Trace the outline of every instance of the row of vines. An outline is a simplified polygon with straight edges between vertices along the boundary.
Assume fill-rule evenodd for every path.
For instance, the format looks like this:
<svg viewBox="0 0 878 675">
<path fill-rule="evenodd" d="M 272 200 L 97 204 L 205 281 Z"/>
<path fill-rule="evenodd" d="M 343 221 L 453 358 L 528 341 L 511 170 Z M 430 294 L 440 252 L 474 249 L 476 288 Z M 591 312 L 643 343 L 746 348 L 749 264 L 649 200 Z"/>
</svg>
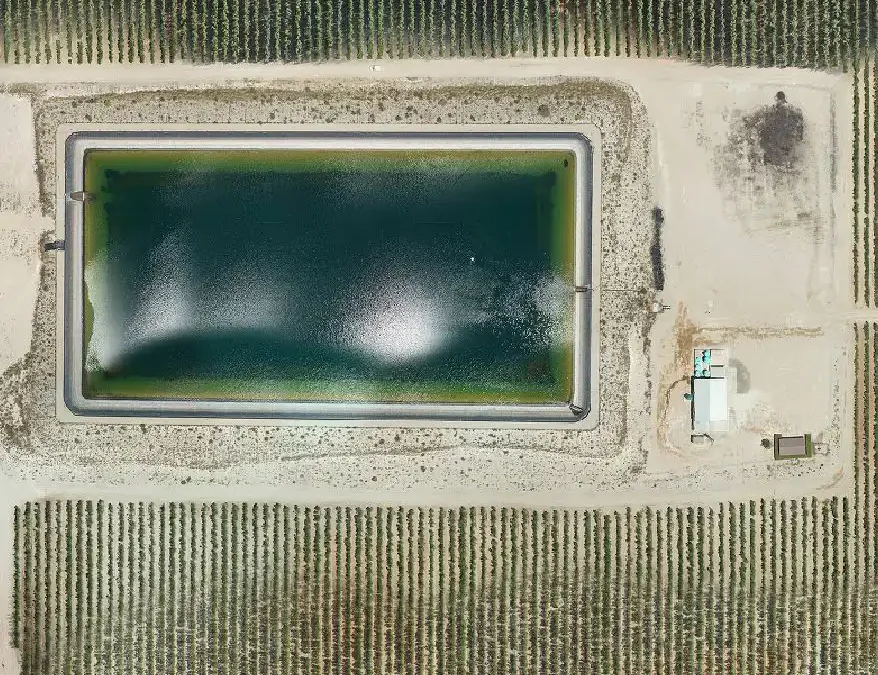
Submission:
<svg viewBox="0 0 878 675">
<path fill-rule="evenodd" d="M 871 307 L 878 306 L 878 228 L 875 223 L 878 218 L 878 192 L 875 188 L 875 173 L 878 131 L 878 54 L 874 52 L 856 53 L 853 70 L 853 100 L 854 114 L 853 135 L 854 234 L 853 261 L 854 294 L 858 303 Z M 871 42 L 878 33 L 878 25 L 869 22 L 865 27 L 865 38 Z"/>
<path fill-rule="evenodd" d="M 683 58 L 699 62 L 751 66 L 847 67 L 874 35 L 876 4 L 868 0 L 533 0 L 0 0 L 0 27 L 4 63 L 117 63 L 315 61 L 334 59 L 428 57 L 567 56 L 662 56 Z"/>
<path fill-rule="evenodd" d="M 127 503 L 96 501 L 50 501 L 26 503 L 15 511 L 15 644 L 21 651 L 23 673 L 425 673 L 693 673 L 860 672 L 878 662 L 878 642 L 874 634 L 878 597 L 861 584 L 862 577 L 878 578 L 878 558 L 868 552 L 869 520 L 855 518 L 856 508 L 874 508 L 874 496 L 856 499 L 764 501 L 703 507 L 630 510 L 615 513 L 491 508 L 428 509 L 423 508 L 313 507 L 258 503 Z"/>
</svg>

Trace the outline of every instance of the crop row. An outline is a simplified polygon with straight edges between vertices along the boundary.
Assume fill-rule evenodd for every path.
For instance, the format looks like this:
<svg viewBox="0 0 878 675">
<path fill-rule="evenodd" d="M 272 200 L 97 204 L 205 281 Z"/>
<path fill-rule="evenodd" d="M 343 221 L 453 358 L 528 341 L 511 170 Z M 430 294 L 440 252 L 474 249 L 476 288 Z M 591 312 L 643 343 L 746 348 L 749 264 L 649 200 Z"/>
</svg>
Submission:
<svg viewBox="0 0 878 675">
<path fill-rule="evenodd" d="M 876 140 L 878 134 L 878 56 L 874 53 L 856 54 L 853 72 L 853 104 L 854 112 L 853 137 L 854 243 L 853 251 L 854 271 L 854 294 L 857 302 L 869 306 L 878 306 L 878 226 L 878 191 L 875 187 L 875 170 L 878 147 Z M 867 37 L 871 40 L 878 31 L 878 26 L 872 25 L 867 28 Z"/>
<path fill-rule="evenodd" d="M 329 59 L 426 57 L 567 56 L 670 56 L 702 62 L 766 66 L 847 67 L 874 38 L 876 3 L 857 0 L 115 0 L 0 0 L 3 63 L 206 62 L 312 61 Z"/>
<path fill-rule="evenodd" d="M 878 607 L 878 597 L 862 583 L 876 561 L 862 564 L 862 543 L 850 534 L 867 526 L 866 509 L 856 516 L 851 499 L 808 499 L 601 512 L 485 508 L 434 509 L 418 508 L 316 507 L 244 503 L 139 503 L 56 501 L 26 503 L 15 511 L 15 644 L 21 649 L 23 673 L 185 672 L 380 673 L 580 673 L 584 663 L 595 672 L 855 672 L 878 657 L 869 629 Z"/>
</svg>

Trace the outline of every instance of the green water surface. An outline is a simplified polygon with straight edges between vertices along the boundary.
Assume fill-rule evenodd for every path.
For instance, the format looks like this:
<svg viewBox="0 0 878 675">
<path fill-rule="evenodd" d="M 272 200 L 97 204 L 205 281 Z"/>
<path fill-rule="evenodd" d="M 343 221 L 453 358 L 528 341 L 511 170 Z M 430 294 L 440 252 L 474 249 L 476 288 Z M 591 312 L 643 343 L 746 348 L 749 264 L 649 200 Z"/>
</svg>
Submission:
<svg viewBox="0 0 878 675">
<path fill-rule="evenodd" d="M 90 398 L 124 398 L 544 403 L 567 402 L 572 394 L 572 333 L 574 205 L 577 172 L 572 151 L 510 151 L 90 150 L 85 159 L 86 218 L 85 223 L 85 331 L 84 394 Z"/>
</svg>

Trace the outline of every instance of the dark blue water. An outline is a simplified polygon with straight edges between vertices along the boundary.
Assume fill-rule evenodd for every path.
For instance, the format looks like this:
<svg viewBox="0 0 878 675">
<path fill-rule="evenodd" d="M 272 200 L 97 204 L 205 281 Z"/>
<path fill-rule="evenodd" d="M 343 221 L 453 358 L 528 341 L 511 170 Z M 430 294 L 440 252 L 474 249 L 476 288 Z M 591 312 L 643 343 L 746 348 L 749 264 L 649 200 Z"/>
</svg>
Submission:
<svg viewBox="0 0 878 675">
<path fill-rule="evenodd" d="M 86 185 L 98 194 L 87 209 L 87 395 L 94 397 L 154 397 L 533 402 L 567 401 L 571 392 L 573 155 L 568 153 L 419 153 L 416 160 L 404 153 L 337 153 L 332 162 L 322 162 L 311 153 L 265 153 L 265 162 L 249 152 L 235 165 L 233 153 L 201 152 L 93 151 L 86 160 Z"/>
</svg>

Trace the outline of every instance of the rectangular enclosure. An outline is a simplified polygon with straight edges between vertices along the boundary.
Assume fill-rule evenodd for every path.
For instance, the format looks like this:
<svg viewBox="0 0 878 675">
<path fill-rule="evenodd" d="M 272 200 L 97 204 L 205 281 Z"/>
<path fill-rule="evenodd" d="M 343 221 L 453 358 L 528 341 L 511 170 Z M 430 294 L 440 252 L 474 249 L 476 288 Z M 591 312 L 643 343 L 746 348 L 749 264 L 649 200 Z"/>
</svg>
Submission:
<svg viewBox="0 0 878 675">
<path fill-rule="evenodd" d="M 308 420 L 578 422 L 591 410 L 594 293 L 592 274 L 593 145 L 585 135 L 569 131 L 251 131 L 82 131 L 64 134 L 64 258 L 63 403 L 74 416 L 107 417 L 291 419 Z"/>
</svg>

